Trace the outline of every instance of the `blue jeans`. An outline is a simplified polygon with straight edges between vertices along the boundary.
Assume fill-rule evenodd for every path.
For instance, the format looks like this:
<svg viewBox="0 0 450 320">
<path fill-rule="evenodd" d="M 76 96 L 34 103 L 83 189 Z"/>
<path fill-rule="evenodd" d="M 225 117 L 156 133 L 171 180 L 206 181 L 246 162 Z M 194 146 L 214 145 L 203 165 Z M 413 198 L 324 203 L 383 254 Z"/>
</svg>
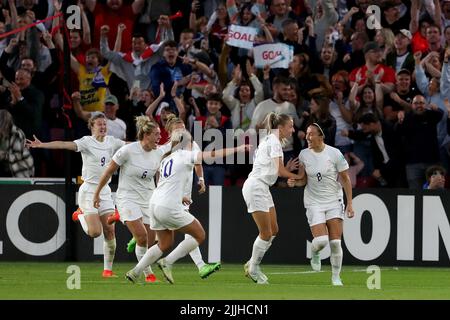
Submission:
<svg viewBox="0 0 450 320">
<path fill-rule="evenodd" d="M 417 163 L 413 164 L 407 164 L 406 167 L 406 175 L 409 189 L 420 190 L 423 188 L 423 184 L 424 184 L 426 180 L 425 173 L 426 169 L 433 164 L 421 163 Z"/>
</svg>

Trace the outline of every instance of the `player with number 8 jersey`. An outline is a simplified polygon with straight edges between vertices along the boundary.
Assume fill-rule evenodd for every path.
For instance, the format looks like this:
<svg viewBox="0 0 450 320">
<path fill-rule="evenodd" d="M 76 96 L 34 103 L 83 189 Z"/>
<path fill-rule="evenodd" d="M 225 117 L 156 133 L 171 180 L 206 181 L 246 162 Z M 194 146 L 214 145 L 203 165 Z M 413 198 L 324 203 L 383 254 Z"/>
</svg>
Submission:
<svg viewBox="0 0 450 320">
<path fill-rule="evenodd" d="M 304 170 L 306 174 L 305 178 L 298 181 L 288 180 L 288 185 L 292 187 L 306 185 L 304 192 L 304 203 L 306 210 L 306 214 L 313 238 L 311 246 L 311 265 L 314 271 L 320 271 L 321 267 L 320 251 L 329 244 L 331 252 L 330 259 L 332 270 L 332 286 L 343 286 L 340 276 L 343 255 L 341 245 L 341 239 L 343 227 L 344 214 L 345 210 L 349 218 L 353 217 L 352 196 L 352 187 L 348 173 L 349 166 L 343 155 L 339 150 L 324 143 L 324 132 L 316 122 L 307 127 L 306 138 L 309 147 L 301 151 L 299 156 L 300 170 Z M 341 187 L 344 187 L 348 207 L 344 210 L 343 192 Z M 338 177 L 341 177 L 342 185 L 338 182 Z"/>
</svg>

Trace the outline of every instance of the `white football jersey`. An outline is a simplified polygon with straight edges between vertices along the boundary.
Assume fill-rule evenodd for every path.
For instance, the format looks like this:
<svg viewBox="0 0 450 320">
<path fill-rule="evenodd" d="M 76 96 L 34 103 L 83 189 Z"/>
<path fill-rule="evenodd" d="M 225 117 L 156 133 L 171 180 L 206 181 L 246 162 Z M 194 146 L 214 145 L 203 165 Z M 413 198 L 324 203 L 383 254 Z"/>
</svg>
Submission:
<svg viewBox="0 0 450 320">
<path fill-rule="evenodd" d="M 120 167 L 119 181 L 116 198 L 122 200 L 129 200 L 143 207 L 148 207 L 149 199 L 154 188 L 154 176 L 159 167 L 163 155 L 168 151 L 168 147 L 165 145 L 150 151 L 145 151 L 142 147 L 139 141 L 121 147 L 113 157 L 113 161 L 117 163 Z"/>
<path fill-rule="evenodd" d="M 192 170 L 198 154 L 198 151 L 178 150 L 162 160 L 160 168 L 160 175 L 157 188 L 154 191 L 151 198 L 150 204 L 154 204 L 160 206 L 177 209 L 182 209 L 182 199 L 185 194 L 185 190 L 188 180 L 192 180 Z"/>
<path fill-rule="evenodd" d="M 83 138 L 75 140 L 74 142 L 77 146 L 77 152 L 81 153 L 83 165 L 82 166 L 82 177 L 83 181 L 94 184 L 98 184 L 100 178 L 109 163 L 115 152 L 125 144 L 125 142 L 111 136 L 106 136 L 103 142 L 98 141 L 92 136 L 84 136 Z"/>
<path fill-rule="evenodd" d="M 283 161 L 283 155 L 282 146 L 280 141 L 278 137 L 274 134 L 270 134 L 263 138 L 256 151 L 255 152 L 253 160 L 253 167 L 251 172 L 249 176 L 257 179 L 271 186 L 275 183 L 278 177 L 278 161 L 273 160 L 280 157 Z"/>
<path fill-rule="evenodd" d="M 184 192 L 184 196 L 191 198 L 192 193 L 193 179 L 193 173 L 191 173 L 188 178 L 185 185 Z M 198 145 L 194 140 L 192 146 L 192 151 L 198 152 L 202 152 L 201 151 Z M 192 163 L 191 167 L 191 171 L 194 169 L 195 163 Z"/>
<path fill-rule="evenodd" d="M 324 204 L 328 204 L 342 198 L 343 194 L 342 187 L 338 181 L 338 173 L 347 170 L 349 166 L 341 151 L 326 144 L 324 150 L 318 153 L 309 148 L 301 151 L 299 157 L 299 163 L 305 167 L 307 178 L 307 183 L 304 192 L 304 203 L 305 207 L 314 206 Z"/>
</svg>

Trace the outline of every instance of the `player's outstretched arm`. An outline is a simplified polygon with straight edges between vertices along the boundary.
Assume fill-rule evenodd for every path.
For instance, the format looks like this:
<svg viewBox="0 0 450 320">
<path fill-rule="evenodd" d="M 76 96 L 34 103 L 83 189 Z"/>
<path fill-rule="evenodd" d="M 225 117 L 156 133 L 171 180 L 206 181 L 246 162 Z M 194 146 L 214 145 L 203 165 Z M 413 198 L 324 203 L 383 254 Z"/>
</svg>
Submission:
<svg viewBox="0 0 450 320">
<path fill-rule="evenodd" d="M 201 162 L 203 160 L 211 160 L 213 159 L 226 157 L 235 153 L 248 152 L 252 146 L 247 144 L 244 144 L 237 147 L 232 148 L 228 148 L 216 150 L 199 152 L 196 160 L 197 162 Z"/>
<path fill-rule="evenodd" d="M 47 143 L 42 142 L 34 135 L 33 134 L 34 140 L 27 139 L 26 142 L 25 146 L 28 148 L 33 148 L 54 149 L 64 149 L 68 150 L 75 151 L 77 150 L 77 146 L 74 142 L 70 141 L 59 141 L 45 142 Z"/>
</svg>

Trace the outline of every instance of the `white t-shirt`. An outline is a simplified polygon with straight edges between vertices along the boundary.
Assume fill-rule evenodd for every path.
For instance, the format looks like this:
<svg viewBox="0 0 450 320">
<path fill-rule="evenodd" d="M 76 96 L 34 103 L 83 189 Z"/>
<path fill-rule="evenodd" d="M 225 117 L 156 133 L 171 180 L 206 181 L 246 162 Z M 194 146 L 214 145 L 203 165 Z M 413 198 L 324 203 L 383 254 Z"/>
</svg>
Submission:
<svg viewBox="0 0 450 320">
<path fill-rule="evenodd" d="M 74 142 L 77 146 L 77 152 L 81 153 L 83 163 L 82 168 L 82 179 L 86 182 L 96 184 L 98 184 L 99 180 L 105 169 L 109 164 L 111 159 L 116 151 L 123 146 L 126 142 L 111 136 L 106 136 L 103 142 L 98 141 L 92 136 L 84 136 L 83 138 L 75 140 Z"/>
<path fill-rule="evenodd" d="M 116 120 L 107 119 L 107 129 L 108 135 L 110 135 L 122 140 L 126 140 L 126 131 L 127 127 L 125 122 L 122 120 L 118 118 L 114 119 Z"/>
<path fill-rule="evenodd" d="M 292 117 L 296 126 L 300 126 L 300 120 L 298 116 L 294 105 L 287 101 L 280 103 L 275 102 L 273 99 L 268 99 L 259 103 L 256 107 L 251 121 L 250 128 L 254 129 L 257 125 L 261 123 L 270 112 L 274 112 L 282 114 L 286 114 Z"/>
<path fill-rule="evenodd" d="M 343 116 L 339 107 L 335 101 L 331 101 L 330 106 L 330 111 L 331 115 L 335 118 L 336 122 L 336 126 L 335 145 L 338 146 L 343 146 L 348 145 L 354 143 L 348 137 L 344 137 L 339 133 L 343 130 L 352 130 L 352 126 L 344 120 Z M 350 108 L 349 103 L 348 99 L 344 106 L 344 108 L 348 109 L 349 110 Z"/>
<path fill-rule="evenodd" d="M 149 199 L 154 188 L 154 176 L 159 167 L 162 157 L 168 150 L 168 146 L 164 145 L 150 151 L 145 151 L 142 147 L 139 141 L 121 147 L 113 156 L 113 160 L 121 167 L 119 177 L 119 182 L 116 197 L 121 200 L 129 200 L 143 207 L 148 207 Z"/>
<path fill-rule="evenodd" d="M 268 99 L 259 103 L 256 107 L 251 121 L 250 128 L 255 129 L 257 125 L 261 123 L 270 112 L 275 112 L 279 114 L 284 114 L 289 115 L 293 119 L 295 126 L 300 127 L 301 121 L 296 111 L 295 106 L 291 103 L 287 101 L 280 103 L 275 102 L 273 99 Z M 283 151 L 293 151 L 293 136 L 287 138 L 285 143 L 283 147 Z"/>
<path fill-rule="evenodd" d="M 305 149 L 300 152 L 299 159 L 300 164 L 305 167 L 307 178 L 307 182 L 304 193 L 304 203 L 305 207 L 327 204 L 331 203 L 343 197 L 342 187 L 338 181 L 338 173 L 346 170 L 350 167 L 341 152 L 337 149 L 326 144 L 324 150 L 318 153 L 315 152 L 311 149 Z"/>
<path fill-rule="evenodd" d="M 156 188 L 151 197 L 150 204 L 161 206 L 168 208 L 179 209 L 183 209 L 182 199 L 185 194 L 185 187 L 188 181 L 192 179 L 192 170 L 199 151 L 178 150 L 162 160 L 160 168 L 160 176 L 157 188 Z"/>
<path fill-rule="evenodd" d="M 257 179 L 271 186 L 275 183 L 278 177 L 278 162 L 277 158 L 281 157 L 283 161 L 283 152 L 281 143 L 279 139 L 276 135 L 272 133 L 263 138 L 256 151 L 255 152 L 253 160 L 253 167 L 251 172 L 249 176 Z"/>
</svg>

